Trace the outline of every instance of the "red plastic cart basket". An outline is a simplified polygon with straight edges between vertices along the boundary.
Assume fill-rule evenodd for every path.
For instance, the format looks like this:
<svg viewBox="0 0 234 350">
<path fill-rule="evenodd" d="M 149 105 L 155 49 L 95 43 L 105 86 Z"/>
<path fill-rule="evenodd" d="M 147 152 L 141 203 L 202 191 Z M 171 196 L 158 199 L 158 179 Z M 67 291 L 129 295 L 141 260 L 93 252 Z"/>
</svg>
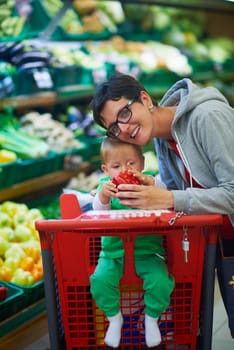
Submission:
<svg viewBox="0 0 234 350">
<path fill-rule="evenodd" d="M 206 215 L 192 216 L 184 215 L 177 219 L 172 224 L 171 220 L 177 213 L 170 211 L 146 211 L 140 210 L 91 212 L 81 213 L 77 200 L 74 195 L 61 195 L 61 204 L 62 220 L 44 220 L 36 222 L 36 227 L 40 233 L 45 279 L 45 292 L 48 312 L 50 340 L 52 344 L 52 349 L 82 350 L 91 349 L 107 349 L 103 341 L 107 325 L 105 317 L 92 299 L 90 292 L 89 276 L 93 272 L 96 265 L 100 249 L 100 237 L 104 235 L 116 235 L 122 238 L 125 250 L 125 261 L 124 274 L 120 284 L 121 292 L 121 307 L 124 317 L 124 323 L 121 340 L 120 349 L 145 349 L 144 328 L 144 311 L 142 281 L 135 274 L 133 253 L 134 241 L 138 235 L 158 234 L 162 235 L 165 248 L 167 253 L 168 267 L 175 279 L 175 288 L 172 294 L 170 306 L 162 315 L 159 323 L 162 336 L 162 342 L 157 349 L 196 349 L 198 332 L 202 333 L 199 321 L 205 250 L 208 244 L 215 244 L 217 235 L 217 228 L 223 218 L 219 215 Z M 185 259 L 185 253 L 182 248 L 182 243 L 186 233 L 190 246 L 187 263 Z M 203 327 L 210 330 L 205 317 L 203 317 Z M 65 345 L 62 345 L 61 337 L 65 338 Z M 208 298 L 212 301 L 212 293 Z M 207 310 L 202 310 L 205 315 Z M 211 281 L 206 285 L 212 285 Z"/>
</svg>

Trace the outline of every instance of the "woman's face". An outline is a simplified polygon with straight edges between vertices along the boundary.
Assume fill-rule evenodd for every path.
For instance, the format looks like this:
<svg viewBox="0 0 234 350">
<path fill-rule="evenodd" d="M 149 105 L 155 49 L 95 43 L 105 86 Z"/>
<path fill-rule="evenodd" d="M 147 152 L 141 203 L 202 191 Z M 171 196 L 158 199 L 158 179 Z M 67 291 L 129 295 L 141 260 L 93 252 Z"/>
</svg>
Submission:
<svg viewBox="0 0 234 350">
<path fill-rule="evenodd" d="M 101 113 L 105 127 L 107 128 L 107 133 L 109 127 L 114 123 L 116 124 L 120 131 L 117 138 L 123 141 L 139 145 L 141 146 L 149 142 L 152 136 L 152 131 L 153 127 L 152 122 L 152 113 L 149 112 L 149 107 L 152 103 L 150 98 L 148 94 L 142 91 L 140 96 L 141 102 L 137 101 L 132 102 L 128 108 L 130 111 L 130 118 L 127 123 L 118 122 L 120 114 L 124 108 L 125 110 L 128 105 L 130 101 L 123 97 L 119 101 L 108 100 L 105 105 Z"/>
</svg>

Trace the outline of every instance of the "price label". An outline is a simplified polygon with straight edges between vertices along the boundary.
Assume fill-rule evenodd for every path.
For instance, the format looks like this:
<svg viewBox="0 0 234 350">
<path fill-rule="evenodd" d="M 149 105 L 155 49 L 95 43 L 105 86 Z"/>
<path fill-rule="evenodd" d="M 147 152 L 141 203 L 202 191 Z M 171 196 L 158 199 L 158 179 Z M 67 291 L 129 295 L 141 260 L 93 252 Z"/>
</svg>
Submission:
<svg viewBox="0 0 234 350">
<path fill-rule="evenodd" d="M 40 71 L 38 70 L 33 71 L 33 76 L 38 88 L 41 89 L 49 89 L 53 88 L 53 82 L 50 73 L 47 69 L 44 69 Z"/>
</svg>

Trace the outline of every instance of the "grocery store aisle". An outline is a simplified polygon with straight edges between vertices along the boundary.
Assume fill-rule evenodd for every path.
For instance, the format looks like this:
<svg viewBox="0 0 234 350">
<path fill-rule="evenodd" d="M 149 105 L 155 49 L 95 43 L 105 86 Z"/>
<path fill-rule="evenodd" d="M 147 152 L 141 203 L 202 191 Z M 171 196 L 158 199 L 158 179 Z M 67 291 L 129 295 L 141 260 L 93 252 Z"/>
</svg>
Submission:
<svg viewBox="0 0 234 350">
<path fill-rule="evenodd" d="M 215 290 L 215 301 L 213 325 L 213 339 L 212 350 L 233 350 L 234 348 L 234 339 L 232 338 L 231 338 L 227 322 L 227 318 L 223 303 L 220 294 L 217 280 L 216 279 Z"/>
<path fill-rule="evenodd" d="M 216 280 L 215 289 L 215 304 L 214 311 L 213 334 L 213 341 L 212 350 L 222 350 L 220 349 L 229 350 L 234 350 L 234 339 L 231 338 L 228 327 L 226 315 L 221 297 L 219 291 L 218 285 Z M 38 339 L 39 340 L 23 349 L 18 349 L 17 346 L 13 348 L 16 350 L 45 350 L 49 349 L 49 338 L 47 333 L 45 335 Z M 54 348 L 50 350 L 55 350 Z M 10 349 L 8 350 L 14 350 Z"/>
</svg>

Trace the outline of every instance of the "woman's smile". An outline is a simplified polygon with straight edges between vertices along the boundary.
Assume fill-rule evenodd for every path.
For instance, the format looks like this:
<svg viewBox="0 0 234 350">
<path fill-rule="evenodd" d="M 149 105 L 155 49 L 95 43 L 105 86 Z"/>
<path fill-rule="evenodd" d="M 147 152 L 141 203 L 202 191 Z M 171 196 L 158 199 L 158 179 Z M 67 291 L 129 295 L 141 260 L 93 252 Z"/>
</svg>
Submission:
<svg viewBox="0 0 234 350">
<path fill-rule="evenodd" d="M 130 138 L 136 139 L 135 138 L 137 135 L 140 129 L 140 125 L 137 125 L 133 130 L 133 131 L 130 136 Z"/>
</svg>

